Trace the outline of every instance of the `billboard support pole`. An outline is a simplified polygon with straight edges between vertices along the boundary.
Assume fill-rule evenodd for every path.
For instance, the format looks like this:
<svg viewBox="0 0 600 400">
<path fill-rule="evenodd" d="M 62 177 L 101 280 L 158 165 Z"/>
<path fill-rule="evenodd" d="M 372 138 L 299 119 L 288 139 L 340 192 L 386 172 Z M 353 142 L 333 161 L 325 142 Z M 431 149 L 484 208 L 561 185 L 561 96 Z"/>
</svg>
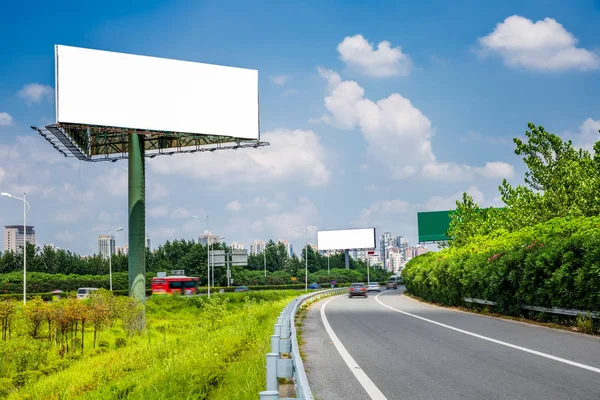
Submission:
<svg viewBox="0 0 600 400">
<path fill-rule="evenodd" d="M 128 269 L 129 295 L 132 296 L 143 304 L 145 304 L 146 284 L 146 278 L 145 263 L 146 259 L 145 236 L 145 159 L 144 155 L 145 145 L 145 136 L 133 133 L 129 133 L 128 160 L 128 199 L 129 211 L 128 230 L 129 240 Z"/>
<path fill-rule="evenodd" d="M 349 262 L 349 251 L 347 248 L 345 251 L 344 249 L 345 259 L 345 265 L 346 269 L 350 269 Z"/>
</svg>

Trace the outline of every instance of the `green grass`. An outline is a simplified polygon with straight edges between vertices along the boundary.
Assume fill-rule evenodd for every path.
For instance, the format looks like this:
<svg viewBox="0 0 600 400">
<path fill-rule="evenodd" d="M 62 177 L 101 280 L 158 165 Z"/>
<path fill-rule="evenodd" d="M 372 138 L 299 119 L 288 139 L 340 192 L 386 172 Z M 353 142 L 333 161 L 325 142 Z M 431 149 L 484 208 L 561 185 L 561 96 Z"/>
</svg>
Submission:
<svg viewBox="0 0 600 400">
<path fill-rule="evenodd" d="M 273 323 L 286 303 L 298 295 L 298 291 L 278 291 L 270 292 L 221 294 L 208 299 L 204 297 L 188 298 L 151 298 L 147 304 L 148 330 L 143 334 L 128 338 L 119 325 L 101 333 L 97 339 L 109 348 L 92 350 L 93 331 L 87 330 L 85 355 L 79 359 L 60 358 L 58 348 L 41 339 L 35 340 L 21 336 L 6 342 L 17 348 L 22 344 L 24 351 L 33 343 L 42 347 L 47 357 L 35 364 L 28 365 L 26 371 L 15 367 L 0 369 L 0 396 L 13 386 L 9 399 L 256 399 L 265 384 L 265 360 Z M 115 343 L 118 338 L 126 339 L 126 345 L 118 349 Z M 34 352 L 27 350 L 30 358 Z"/>
</svg>

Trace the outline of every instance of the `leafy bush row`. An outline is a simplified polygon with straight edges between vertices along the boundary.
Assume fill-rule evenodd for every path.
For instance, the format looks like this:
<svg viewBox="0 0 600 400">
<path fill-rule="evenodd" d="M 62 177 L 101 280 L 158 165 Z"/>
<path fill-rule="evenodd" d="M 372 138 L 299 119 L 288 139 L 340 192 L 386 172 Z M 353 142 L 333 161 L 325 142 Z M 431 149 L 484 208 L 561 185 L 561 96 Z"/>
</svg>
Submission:
<svg viewBox="0 0 600 400">
<path fill-rule="evenodd" d="M 513 232 L 497 231 L 485 236 L 474 236 L 465 246 L 448 248 L 436 253 L 429 253 L 413 258 L 402 272 L 409 292 L 428 300 L 448 305 L 461 305 L 464 297 L 479 298 L 497 302 L 496 310 L 505 314 L 518 315 L 522 304 L 546 307 L 556 307 L 595 311 L 600 311 L 600 217 L 588 217 L 553 219 L 547 222 L 524 228 Z"/>
<path fill-rule="evenodd" d="M 84 287 L 109 288 L 109 275 L 103 275 L 53 274 L 38 272 L 32 272 L 27 274 L 27 293 L 35 294 L 49 300 L 51 296 L 50 291 L 61 290 L 65 292 L 75 291 L 79 288 Z M 236 275 L 235 283 L 231 287 L 223 286 L 215 287 L 215 291 L 222 290 L 226 292 L 233 292 L 235 287 L 243 284 L 253 290 L 305 289 L 304 274 L 299 275 L 294 284 L 289 274 L 283 271 L 268 272 L 266 277 L 262 271 L 243 271 Z M 308 284 L 316 282 L 327 287 L 333 279 L 337 285 L 355 282 L 366 282 L 367 274 L 365 270 L 343 269 L 320 270 L 309 274 Z M 11 293 L 11 298 L 18 298 L 23 289 L 23 277 L 22 272 L 0 273 L 0 296 Z M 128 272 L 115 272 L 113 276 L 113 288 L 115 294 L 126 293 L 128 289 Z M 390 274 L 381 270 L 370 270 L 370 281 L 386 281 Z M 146 285 L 148 291 L 151 287 L 151 280 L 156 274 L 148 271 Z M 208 288 L 204 286 L 199 288 L 200 293 L 206 292 Z"/>
</svg>

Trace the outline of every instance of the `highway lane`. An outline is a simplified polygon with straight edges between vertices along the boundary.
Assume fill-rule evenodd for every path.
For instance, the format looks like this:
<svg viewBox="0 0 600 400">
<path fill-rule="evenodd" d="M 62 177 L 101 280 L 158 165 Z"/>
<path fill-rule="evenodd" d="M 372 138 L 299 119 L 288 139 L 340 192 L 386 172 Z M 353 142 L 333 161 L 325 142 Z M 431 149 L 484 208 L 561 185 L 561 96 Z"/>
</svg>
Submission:
<svg viewBox="0 0 600 400">
<path fill-rule="evenodd" d="M 542 399 L 546 400 L 571 399 L 600 399 L 600 339 L 569 332 L 450 310 L 421 303 L 401 295 L 399 291 L 388 291 L 377 297 L 373 294 L 368 299 L 340 297 L 315 303 L 309 311 L 303 330 L 305 362 L 311 387 L 317 399 L 323 400 L 371 398 L 340 355 L 325 328 L 320 311 L 326 302 L 325 314 L 328 324 L 359 368 L 382 394 L 386 399 Z M 460 332 L 431 322 L 435 322 L 466 331 Z M 402 314 L 392 309 L 404 311 L 412 315 Z M 534 354 L 522 350 L 540 352 Z M 522 349 L 507 346 L 518 346 Z"/>
</svg>

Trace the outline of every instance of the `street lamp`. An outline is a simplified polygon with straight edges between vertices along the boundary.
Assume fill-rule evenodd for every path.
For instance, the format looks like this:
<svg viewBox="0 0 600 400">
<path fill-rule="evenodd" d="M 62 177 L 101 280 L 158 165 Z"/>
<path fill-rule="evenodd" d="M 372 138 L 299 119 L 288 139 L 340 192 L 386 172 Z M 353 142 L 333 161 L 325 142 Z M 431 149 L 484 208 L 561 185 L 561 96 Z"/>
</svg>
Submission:
<svg viewBox="0 0 600 400">
<path fill-rule="evenodd" d="M 112 245 L 111 234 L 111 230 L 109 229 L 109 256 L 109 275 L 110 287 L 110 291 L 112 291 Z M 119 232 L 123 230 L 123 227 L 119 227 L 115 232 L 115 233 Z"/>
<path fill-rule="evenodd" d="M 11 198 L 18 200 L 23 201 L 24 211 L 24 221 L 23 226 L 24 230 L 23 235 L 23 280 L 23 303 L 26 304 L 26 259 L 27 241 L 26 218 L 31 209 L 30 204 L 26 200 L 26 195 L 27 194 L 23 193 L 23 198 L 15 197 L 8 193 L 2 192 L 0 195 L 4 197 Z"/>
<path fill-rule="evenodd" d="M 308 288 L 308 283 L 307 285 L 308 279 L 308 227 L 305 228 L 306 236 L 305 256 L 305 290 L 309 289 Z M 303 231 L 299 229 L 295 229 L 295 231 L 301 232 Z"/>
</svg>

